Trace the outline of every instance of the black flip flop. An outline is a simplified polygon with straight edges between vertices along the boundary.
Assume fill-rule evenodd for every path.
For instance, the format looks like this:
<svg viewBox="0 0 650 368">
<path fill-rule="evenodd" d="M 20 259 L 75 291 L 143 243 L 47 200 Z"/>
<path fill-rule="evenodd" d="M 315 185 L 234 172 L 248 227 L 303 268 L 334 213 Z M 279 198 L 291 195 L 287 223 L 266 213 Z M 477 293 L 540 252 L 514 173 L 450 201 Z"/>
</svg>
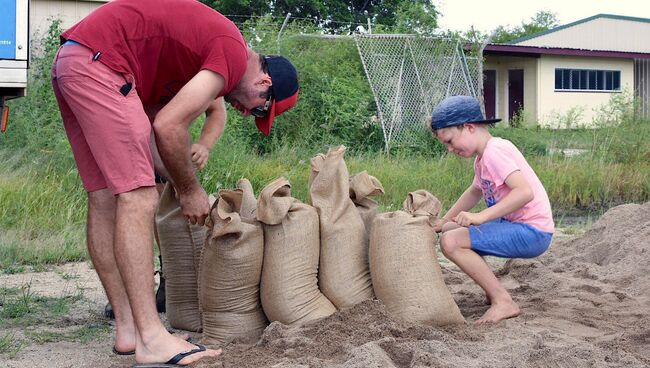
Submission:
<svg viewBox="0 0 650 368">
<path fill-rule="evenodd" d="M 115 346 L 113 346 L 112 351 L 114 354 L 122 356 L 126 356 L 133 355 L 135 354 L 135 350 L 123 352 L 117 350 Z"/>
<path fill-rule="evenodd" d="M 164 363 L 154 363 L 136 364 L 131 367 L 134 368 L 158 368 L 179 367 L 183 367 L 185 366 L 176 364 L 184 358 L 193 354 L 201 352 L 206 351 L 206 347 L 199 344 L 194 344 L 198 348 L 177 354 L 170 359 Z"/>
</svg>

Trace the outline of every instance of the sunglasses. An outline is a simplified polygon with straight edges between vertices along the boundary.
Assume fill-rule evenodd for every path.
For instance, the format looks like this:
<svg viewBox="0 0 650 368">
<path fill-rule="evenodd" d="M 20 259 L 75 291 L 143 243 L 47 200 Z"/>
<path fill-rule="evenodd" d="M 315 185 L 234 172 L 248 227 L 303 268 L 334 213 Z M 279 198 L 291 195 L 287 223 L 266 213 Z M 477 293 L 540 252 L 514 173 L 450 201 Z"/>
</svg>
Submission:
<svg viewBox="0 0 650 368">
<path fill-rule="evenodd" d="M 272 101 L 272 94 L 269 92 L 266 100 L 263 106 L 259 106 L 254 108 L 250 110 L 251 115 L 261 118 L 267 116 L 269 108 L 271 107 Z"/>
</svg>

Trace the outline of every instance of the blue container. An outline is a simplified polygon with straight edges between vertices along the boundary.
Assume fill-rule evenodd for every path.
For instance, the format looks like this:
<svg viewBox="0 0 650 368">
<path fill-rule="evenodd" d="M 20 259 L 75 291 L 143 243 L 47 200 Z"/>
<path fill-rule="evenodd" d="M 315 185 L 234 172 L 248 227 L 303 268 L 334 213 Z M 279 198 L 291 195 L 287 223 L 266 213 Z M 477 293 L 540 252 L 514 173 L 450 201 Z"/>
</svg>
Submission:
<svg viewBox="0 0 650 368">
<path fill-rule="evenodd" d="M 12 60 L 16 59 L 16 0 L 0 0 L 0 59 L 8 59 Z"/>
</svg>

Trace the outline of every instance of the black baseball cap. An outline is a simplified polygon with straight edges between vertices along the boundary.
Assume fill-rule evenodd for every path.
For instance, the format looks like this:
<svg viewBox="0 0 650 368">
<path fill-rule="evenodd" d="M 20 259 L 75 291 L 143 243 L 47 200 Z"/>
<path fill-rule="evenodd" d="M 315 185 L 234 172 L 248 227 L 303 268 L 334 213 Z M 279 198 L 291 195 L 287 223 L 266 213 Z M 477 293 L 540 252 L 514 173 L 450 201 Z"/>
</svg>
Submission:
<svg viewBox="0 0 650 368">
<path fill-rule="evenodd" d="M 271 93 L 272 103 L 265 117 L 255 117 L 256 125 L 261 132 L 268 136 L 270 133 L 275 117 L 292 108 L 297 102 L 299 91 L 299 87 L 297 71 L 291 62 L 285 58 L 286 57 L 270 55 L 263 57 L 267 66 L 267 71 L 272 80 Z"/>
</svg>

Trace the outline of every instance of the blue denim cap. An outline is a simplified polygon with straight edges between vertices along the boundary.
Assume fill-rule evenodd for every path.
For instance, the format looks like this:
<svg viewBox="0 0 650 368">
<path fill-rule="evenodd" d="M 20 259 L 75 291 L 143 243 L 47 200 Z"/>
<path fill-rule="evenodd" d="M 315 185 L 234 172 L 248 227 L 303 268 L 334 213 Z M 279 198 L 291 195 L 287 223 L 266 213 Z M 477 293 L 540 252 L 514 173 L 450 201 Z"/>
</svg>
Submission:
<svg viewBox="0 0 650 368">
<path fill-rule="evenodd" d="M 434 110 L 432 114 L 431 127 L 434 130 L 471 123 L 483 123 L 488 124 L 501 121 L 501 119 L 485 119 L 478 100 L 469 96 L 452 96 L 443 100 Z"/>
</svg>

